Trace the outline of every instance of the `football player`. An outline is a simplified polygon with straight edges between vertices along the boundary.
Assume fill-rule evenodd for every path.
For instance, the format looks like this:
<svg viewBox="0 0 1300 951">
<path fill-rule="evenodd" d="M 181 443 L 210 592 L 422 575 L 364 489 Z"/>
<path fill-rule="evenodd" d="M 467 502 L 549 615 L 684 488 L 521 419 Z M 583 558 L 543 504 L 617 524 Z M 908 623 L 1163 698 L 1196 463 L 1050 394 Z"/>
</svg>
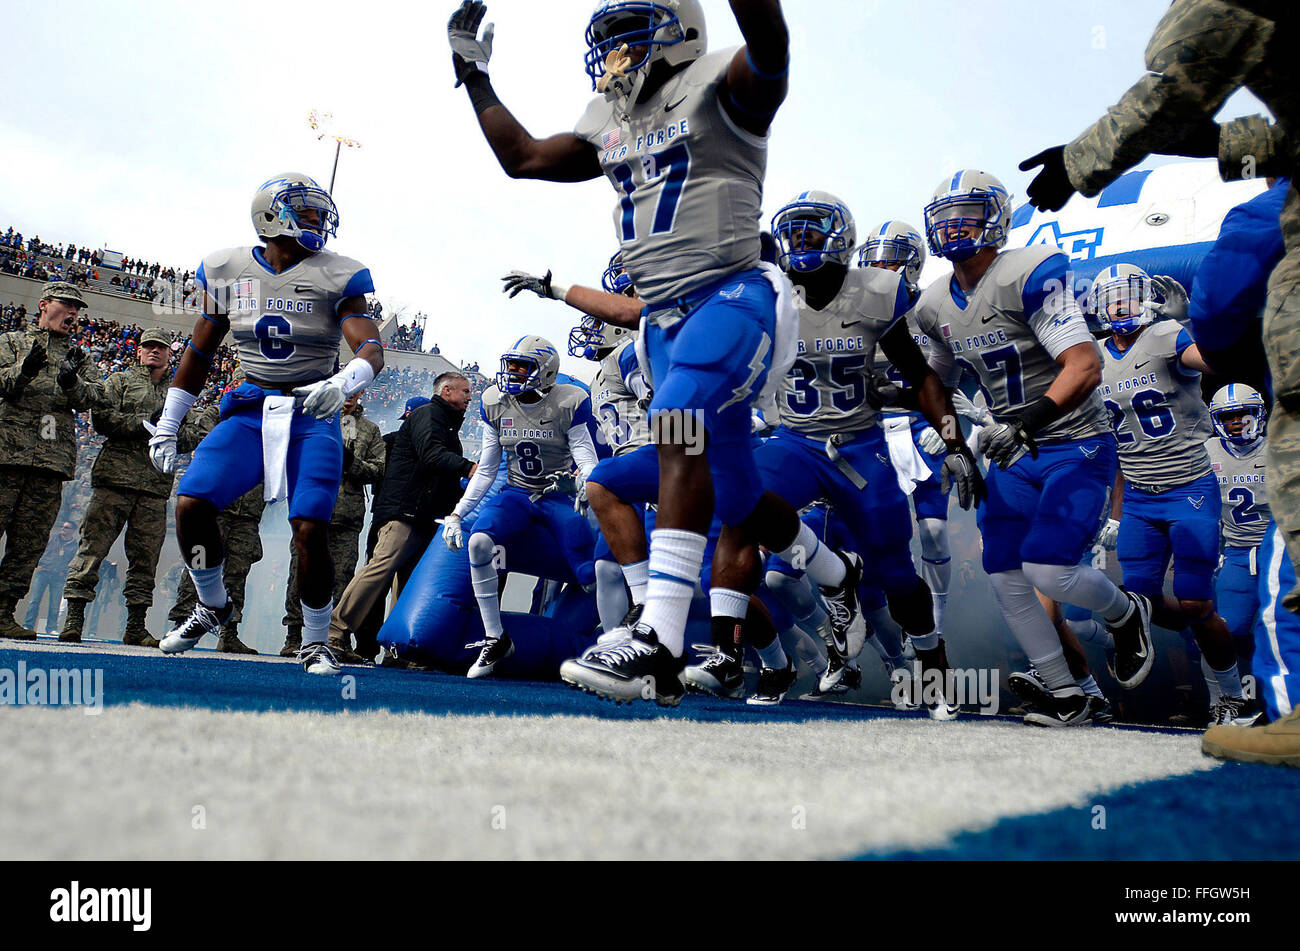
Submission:
<svg viewBox="0 0 1300 951">
<path fill-rule="evenodd" d="M 1219 508 L 1211 503 L 1219 494 L 1205 442 L 1211 426 L 1200 392 L 1200 373 L 1209 370 L 1187 330 L 1173 320 L 1161 320 L 1156 286 L 1146 272 L 1132 265 L 1118 264 L 1097 275 L 1087 297 L 1088 314 L 1111 332 L 1103 347 L 1102 400 L 1110 416 L 1118 448 L 1119 472 L 1112 500 L 1112 519 L 1119 519 L 1116 548 L 1126 587 L 1151 601 L 1153 622 L 1176 632 L 1189 627 L 1224 696 L 1212 711 L 1215 723 L 1235 721 L 1244 705 L 1235 654 L 1228 629 L 1214 609 L 1214 574 L 1220 546 Z M 1174 599 L 1165 599 L 1162 588 L 1172 555 Z M 1163 278 L 1164 297 L 1179 297 Z"/>
<path fill-rule="evenodd" d="M 645 344 L 655 395 L 651 410 L 660 470 L 658 524 L 652 535 L 646 605 L 631 640 L 607 652 L 596 652 L 562 667 L 564 680 L 615 699 L 653 698 L 670 705 L 680 699 L 686 615 L 701 571 L 707 532 L 715 510 L 725 526 L 760 524 L 764 543 L 775 552 L 814 551 L 808 570 L 837 607 L 835 624 L 861 632 L 863 623 L 856 604 L 857 561 L 822 549 L 786 503 L 764 495 L 750 445 L 750 406 L 765 384 L 773 359 L 777 305 L 783 283 L 778 275 L 760 268 L 759 222 L 769 126 L 786 94 L 789 38 L 778 0 L 730 0 L 745 46 L 709 54 L 700 0 L 613 0 L 600 4 L 588 22 L 586 69 L 598 94 L 573 132 L 535 139 L 500 102 L 487 76 L 493 30 L 477 35 L 485 5 L 466 0 L 448 22 L 456 79 L 466 85 L 481 128 L 504 170 L 513 177 L 580 182 L 606 175 L 618 196 L 613 219 L 625 266 L 644 304 Z M 695 438 L 701 420 L 706 440 Z"/>
<path fill-rule="evenodd" d="M 485 426 L 478 468 L 453 512 L 443 520 L 443 540 L 452 552 L 466 544 L 461 520 L 475 510 L 496 478 L 504 451 L 507 462 L 507 483 L 498 494 L 487 500 L 477 515 L 468 542 L 471 579 L 485 634 L 479 655 L 467 672 L 470 679 L 490 676 L 497 664 L 514 653 L 514 644 L 501 623 L 497 571 L 509 542 L 531 526 L 543 526 L 560 546 L 561 552 L 581 585 L 594 583 L 590 532 L 584 518 L 575 511 L 574 498 L 564 490 L 564 482 L 577 464 L 581 486 L 598 461 L 588 424 L 592 422 L 590 397 L 581 386 L 556 382 L 559 366 L 558 352 L 544 337 L 524 336 L 502 355 L 496 381 L 481 396 L 481 414 Z"/>
<path fill-rule="evenodd" d="M 223 398 L 221 419 L 197 449 L 177 488 L 177 538 L 198 597 L 191 616 L 165 636 L 159 647 L 167 654 L 190 650 L 204 635 L 218 633 L 233 611 L 222 579 L 223 543 L 217 522 L 217 512 L 263 481 L 267 500 L 286 497 L 301 571 L 302 645 L 296 656 L 308 673 L 338 675 L 341 669 L 326 643 L 332 609 L 333 568 L 328 545 L 328 525 L 339 489 L 344 455 L 339 412 L 347 399 L 367 387 L 384 366 L 383 347 L 364 296 L 375 291 L 369 270 L 353 259 L 325 250 L 326 240 L 336 235 L 340 218 L 330 195 L 308 176 L 288 172 L 262 183 L 252 202 L 252 224 L 263 245 L 222 250 L 204 258 L 195 279 L 204 290 L 203 313 L 182 356 L 150 444 L 151 459 L 162 472 L 174 471 L 179 425 L 203 387 L 213 355 L 228 331 L 232 333 L 246 381 Z M 356 354 L 344 368 L 338 369 L 340 335 Z"/>
<path fill-rule="evenodd" d="M 895 467 L 905 472 L 916 471 L 910 457 L 917 455 L 931 474 L 918 480 L 911 480 L 913 488 L 909 494 L 919 535 L 921 559 L 919 573 L 932 592 L 936 626 L 941 629 L 951 578 L 951 558 L 948 534 L 948 494 L 941 489 L 942 448 L 936 457 L 919 444 L 921 437 L 930 426 L 921 414 L 898 407 L 885 407 L 881 413 L 881 422 Z M 872 230 L 858 252 L 858 267 L 878 267 L 902 273 L 912 293 L 919 297 L 919 280 L 927 255 L 924 239 L 912 226 L 900 220 L 888 220 Z M 885 374 L 895 384 L 904 385 L 901 373 L 878 348 L 874 370 Z M 909 316 L 907 320 L 914 339 L 923 349 L 927 342 L 915 326 L 915 317 Z M 956 390 L 952 394 L 955 409 L 961 414 L 966 397 Z"/>
<path fill-rule="evenodd" d="M 1258 584 L 1260 547 L 1264 540 L 1271 515 L 1267 493 L 1266 466 L 1266 406 L 1259 392 L 1244 384 L 1236 383 L 1219 388 L 1210 401 L 1209 414 L 1216 435 L 1205 443 L 1219 485 L 1222 507 L 1220 515 L 1223 547 L 1215 588 L 1216 606 L 1233 639 L 1244 672 L 1248 672 L 1253 651 L 1255 626 L 1260 610 Z M 1206 676 L 1214 701 L 1213 689 L 1219 685 L 1218 678 Z M 1240 714 L 1236 722 L 1241 723 L 1255 718 Z"/>
<path fill-rule="evenodd" d="M 1089 723 L 1090 703 L 1071 675 L 1055 628 L 1035 593 L 1099 613 L 1115 635 L 1117 678 L 1128 687 L 1144 680 L 1153 660 L 1148 600 L 1125 593 L 1096 569 L 1079 562 L 1095 534 L 1117 466 L 1115 445 L 1097 389 L 1101 374 L 1101 356 L 1071 291 L 1067 257 L 1054 248 L 1034 247 L 1004 251 L 1013 212 L 1009 193 L 993 175 L 968 168 L 943 179 L 923 212 L 930 251 L 953 262 L 953 274 L 926 287 L 916 307 L 917 327 L 930 341 L 930 363 L 951 387 L 964 370 L 977 377 L 994 422 L 980 430 L 978 449 L 989 460 L 988 501 L 980 512 L 984 566 L 1010 629 L 1052 693 L 1044 724 L 1065 725 Z"/>
<path fill-rule="evenodd" d="M 904 318 L 916 299 L 902 274 L 886 270 L 851 268 L 856 235 L 853 216 L 842 200 L 827 192 L 807 190 L 778 210 L 772 224 L 779 264 L 799 290 L 795 300 L 799 319 L 798 356 L 783 383 L 778 403 L 780 426 L 756 453 L 764 488 L 799 509 L 824 496 L 843 520 L 857 549 L 871 551 L 876 583 L 885 590 L 892 617 L 912 640 L 925 671 L 947 669 L 941 636 L 934 623 L 932 593 L 915 571 L 910 554 L 911 516 L 891 463 L 869 389 L 877 343 L 916 392 L 922 412 L 939 429 L 950 432 L 944 475 L 957 481 L 962 504 L 969 507 L 982 493 L 982 478 L 953 421 L 954 411 L 942 383 L 928 366 Z M 756 584 L 741 572 L 746 560 L 728 550 L 734 536 L 723 535 L 714 567 L 713 614 L 733 617 L 724 600 L 731 591 L 752 591 Z M 794 666 L 777 640 L 763 659 L 764 672 L 794 679 Z M 847 661 L 858 657 L 866 632 L 856 638 L 835 637 L 834 650 Z M 937 703 L 931 712 L 937 719 L 951 719 L 956 706 Z M 738 676 L 740 656 L 731 657 Z"/>
</svg>

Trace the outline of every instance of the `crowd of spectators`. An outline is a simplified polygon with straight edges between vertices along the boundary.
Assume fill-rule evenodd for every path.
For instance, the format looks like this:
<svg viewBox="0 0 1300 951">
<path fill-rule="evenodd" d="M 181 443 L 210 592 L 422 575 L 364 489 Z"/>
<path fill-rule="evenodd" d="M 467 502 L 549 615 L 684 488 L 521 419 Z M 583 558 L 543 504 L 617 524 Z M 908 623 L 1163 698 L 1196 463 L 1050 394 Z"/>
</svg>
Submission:
<svg viewBox="0 0 1300 951">
<path fill-rule="evenodd" d="M 423 315 L 417 315 L 416 320 L 409 326 L 399 323 L 391 338 L 386 345 L 389 349 L 418 352 L 423 350 L 423 327 L 424 319 Z"/>
</svg>

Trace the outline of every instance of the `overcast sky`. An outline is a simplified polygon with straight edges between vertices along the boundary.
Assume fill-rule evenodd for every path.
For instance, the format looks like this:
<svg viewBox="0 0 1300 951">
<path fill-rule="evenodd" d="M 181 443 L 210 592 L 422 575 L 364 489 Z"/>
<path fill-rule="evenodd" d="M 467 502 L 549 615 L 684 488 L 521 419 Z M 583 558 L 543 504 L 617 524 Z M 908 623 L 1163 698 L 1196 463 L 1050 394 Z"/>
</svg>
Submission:
<svg viewBox="0 0 1300 951">
<path fill-rule="evenodd" d="M 454 90 L 444 26 L 456 2 L 245 2 L 181 4 L 120 1 L 6 5 L 5 67 L 9 91 L 0 105 L 0 222 L 49 241 L 101 246 L 192 270 L 209 250 L 253 242 L 248 208 L 254 188 L 275 173 L 301 170 L 327 184 L 334 150 L 307 127 L 311 109 L 333 112 L 337 131 L 363 144 L 342 156 L 335 192 L 342 227 L 331 247 L 368 264 L 385 304 L 430 314 L 425 340 L 450 357 L 494 366 L 499 352 L 522 333 L 541 333 L 561 347 L 578 313 L 557 303 L 502 297 L 498 277 L 512 268 L 554 272 L 560 282 L 596 284 L 615 245 L 612 189 L 604 179 L 575 186 L 511 181 L 501 171 L 479 132 L 464 90 Z M 1015 167 L 1026 156 L 1077 135 L 1143 73 L 1143 50 L 1167 0 L 1083 0 L 1079 2 L 932 0 L 785 0 L 793 45 L 790 94 L 772 129 L 764 220 L 787 199 L 807 188 L 829 189 L 848 201 L 862 231 L 885 218 L 900 217 L 920 226 L 920 209 L 940 180 L 960 167 L 981 167 L 999 176 L 1021 202 L 1029 178 Z M 491 0 L 487 17 L 498 25 L 491 72 L 501 98 L 536 136 L 571 129 L 592 94 L 582 65 L 584 28 L 593 5 L 585 0 Z M 727 2 L 704 0 L 713 50 L 741 41 Z M 1244 94 L 1229 101 L 1223 116 L 1262 111 Z M 589 379 L 588 364 L 566 358 L 565 368 Z"/>
</svg>

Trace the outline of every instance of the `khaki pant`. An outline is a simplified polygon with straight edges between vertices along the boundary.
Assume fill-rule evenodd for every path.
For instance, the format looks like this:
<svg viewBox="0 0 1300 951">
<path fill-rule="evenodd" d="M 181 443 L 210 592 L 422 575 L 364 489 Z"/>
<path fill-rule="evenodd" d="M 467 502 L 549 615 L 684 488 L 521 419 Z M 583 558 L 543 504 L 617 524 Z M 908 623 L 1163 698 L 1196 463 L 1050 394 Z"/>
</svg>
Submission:
<svg viewBox="0 0 1300 951">
<path fill-rule="evenodd" d="M 89 601 L 94 600 L 101 564 L 125 526 L 126 530 L 125 545 L 128 567 L 123 593 L 128 606 L 151 606 L 153 599 L 157 566 L 166 531 L 166 498 L 114 487 L 101 486 L 94 489 L 81 524 L 79 548 L 71 563 L 63 593 L 65 598 Z"/>
<path fill-rule="evenodd" d="M 331 620 L 330 633 L 331 638 L 345 639 L 362 625 L 375 603 L 384 597 L 395 575 L 406 572 L 422 556 L 430 541 L 430 537 L 416 532 L 411 525 L 400 521 L 390 521 L 381 527 L 373 555 L 347 586 L 337 603 Z"/>
<path fill-rule="evenodd" d="M 63 478 L 55 472 L 27 467 L 0 466 L 0 532 L 6 539 L 6 552 L 0 564 L 0 597 L 16 602 L 27 594 L 35 570 L 44 552 L 61 505 Z"/>
</svg>

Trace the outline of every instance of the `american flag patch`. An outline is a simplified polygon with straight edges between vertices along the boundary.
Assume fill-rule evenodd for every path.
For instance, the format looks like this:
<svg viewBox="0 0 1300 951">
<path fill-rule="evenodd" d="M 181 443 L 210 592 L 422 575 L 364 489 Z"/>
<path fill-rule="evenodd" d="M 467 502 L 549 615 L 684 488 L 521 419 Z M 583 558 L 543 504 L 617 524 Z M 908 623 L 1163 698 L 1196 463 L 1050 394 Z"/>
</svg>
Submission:
<svg viewBox="0 0 1300 951">
<path fill-rule="evenodd" d="M 514 423 L 512 417 L 507 417 L 502 419 L 501 424 L 505 427 L 513 427 Z"/>
<path fill-rule="evenodd" d="M 942 336 L 946 339 L 951 338 L 951 328 L 949 324 L 941 325 L 941 330 Z"/>
<path fill-rule="evenodd" d="M 1222 463 L 1212 463 L 1212 470 L 1218 472 L 1222 470 Z"/>
<path fill-rule="evenodd" d="M 604 134 L 602 138 L 602 147 L 606 150 L 616 147 L 621 143 L 621 129 L 614 129 Z"/>
<path fill-rule="evenodd" d="M 235 284 L 234 291 L 236 297 L 249 297 L 255 295 L 254 281 L 249 279 L 239 281 Z"/>
</svg>

